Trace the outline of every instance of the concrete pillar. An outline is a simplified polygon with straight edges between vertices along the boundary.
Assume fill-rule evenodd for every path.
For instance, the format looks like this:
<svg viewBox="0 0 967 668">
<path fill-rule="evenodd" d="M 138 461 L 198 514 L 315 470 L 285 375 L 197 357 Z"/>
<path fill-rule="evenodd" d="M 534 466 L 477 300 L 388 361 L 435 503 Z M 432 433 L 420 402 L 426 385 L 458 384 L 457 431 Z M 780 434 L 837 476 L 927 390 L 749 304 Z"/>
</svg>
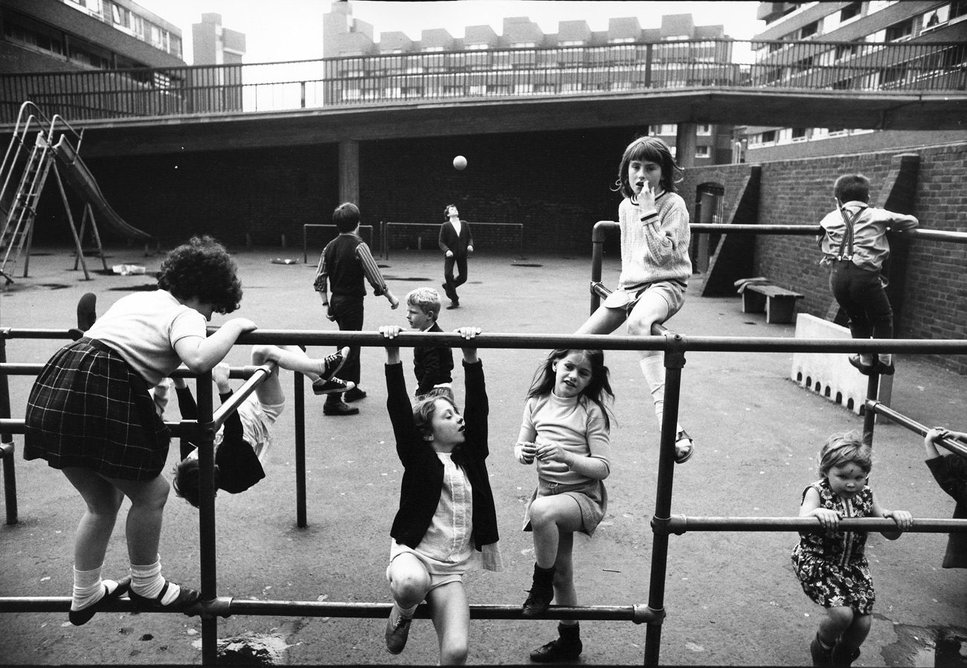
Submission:
<svg viewBox="0 0 967 668">
<path fill-rule="evenodd" d="M 340 202 L 353 202 L 359 205 L 359 143 L 355 140 L 344 140 L 339 143 L 339 196 Z"/>
<path fill-rule="evenodd" d="M 679 166 L 686 169 L 694 166 L 694 161 L 697 148 L 697 125 L 694 123 L 677 123 L 676 150 L 676 161 Z"/>
</svg>

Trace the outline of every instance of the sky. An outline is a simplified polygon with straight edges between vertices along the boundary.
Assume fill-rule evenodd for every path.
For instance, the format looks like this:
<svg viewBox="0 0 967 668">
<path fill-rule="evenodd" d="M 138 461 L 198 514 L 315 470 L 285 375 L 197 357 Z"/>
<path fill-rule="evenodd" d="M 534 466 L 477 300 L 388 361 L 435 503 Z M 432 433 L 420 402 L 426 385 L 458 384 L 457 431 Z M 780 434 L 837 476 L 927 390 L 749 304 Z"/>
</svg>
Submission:
<svg viewBox="0 0 967 668">
<path fill-rule="evenodd" d="M 504 18 L 526 16 L 535 21 L 545 33 L 556 33 L 561 20 L 586 20 L 592 31 L 606 30 L 609 18 L 637 16 L 642 29 L 659 27 L 662 15 L 692 13 L 697 25 L 723 25 L 727 35 L 737 39 L 749 39 L 764 28 L 764 23 L 755 19 L 759 1 L 712 2 L 691 2 L 575 0 L 441 0 L 434 2 L 410 2 L 367 0 L 351 0 L 353 17 L 371 24 L 376 42 L 382 32 L 401 31 L 417 41 L 424 29 L 446 28 L 454 38 L 463 38 L 465 26 L 490 24 L 499 35 L 502 31 Z M 322 58 L 322 16 L 331 9 L 331 0 L 159 0 L 136 0 L 140 5 L 181 29 L 184 43 L 184 61 L 192 64 L 191 25 L 200 22 L 202 13 L 221 13 L 223 27 L 246 34 L 246 53 L 242 62 L 250 63 Z"/>
</svg>

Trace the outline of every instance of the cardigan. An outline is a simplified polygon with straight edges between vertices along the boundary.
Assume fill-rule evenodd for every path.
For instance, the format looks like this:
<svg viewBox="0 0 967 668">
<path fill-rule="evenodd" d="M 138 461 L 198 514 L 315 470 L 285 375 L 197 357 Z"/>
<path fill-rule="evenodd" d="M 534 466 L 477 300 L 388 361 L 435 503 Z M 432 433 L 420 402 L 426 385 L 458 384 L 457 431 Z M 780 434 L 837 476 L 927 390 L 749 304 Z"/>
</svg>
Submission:
<svg viewBox="0 0 967 668">
<path fill-rule="evenodd" d="M 442 252 L 449 250 L 457 257 L 465 257 L 467 254 L 467 246 L 473 246 L 472 232 L 471 234 L 469 222 L 461 220 L 461 228 L 459 236 L 451 222 L 448 220 L 441 225 L 438 238 L 438 244 Z"/>
<path fill-rule="evenodd" d="M 402 363 L 385 365 L 387 392 L 387 407 L 395 436 L 397 453 L 404 467 L 401 489 L 399 509 L 392 524 L 391 535 L 396 541 L 415 549 L 419 544 L 431 523 L 440 499 L 443 482 L 444 467 L 436 452 L 424 439 L 413 418 L 412 407 L 406 390 Z M 465 442 L 455 449 L 452 456 L 454 462 L 463 467 L 472 486 L 473 516 L 472 536 L 476 550 L 482 550 L 483 546 L 496 543 L 499 539 L 494 500 L 485 460 L 489 454 L 488 441 L 488 421 L 489 407 L 481 361 L 469 364 L 464 360 L 466 406 L 464 411 L 465 429 Z"/>
<path fill-rule="evenodd" d="M 967 519 L 967 461 L 955 454 L 950 454 L 926 460 L 926 464 L 941 488 L 956 501 L 953 517 L 957 519 Z M 961 533 L 950 533 L 944 558 L 942 564 L 943 568 L 967 568 L 967 534 Z"/>
</svg>

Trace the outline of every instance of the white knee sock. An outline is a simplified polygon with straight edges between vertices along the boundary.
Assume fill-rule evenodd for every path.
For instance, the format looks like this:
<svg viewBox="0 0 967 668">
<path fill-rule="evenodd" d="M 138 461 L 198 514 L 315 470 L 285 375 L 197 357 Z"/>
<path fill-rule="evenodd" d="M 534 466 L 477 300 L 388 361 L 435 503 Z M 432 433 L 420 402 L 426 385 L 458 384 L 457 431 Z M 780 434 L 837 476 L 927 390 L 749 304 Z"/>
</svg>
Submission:
<svg viewBox="0 0 967 668">
<path fill-rule="evenodd" d="M 160 557 L 155 563 L 147 565 L 137 565 L 131 564 L 131 589 L 135 594 L 148 598 L 154 598 L 159 595 L 166 581 L 161 575 Z M 170 583 L 162 600 L 162 604 L 167 604 L 176 599 L 180 592 L 180 587 L 174 583 Z"/>
<path fill-rule="evenodd" d="M 644 377 L 649 387 L 653 400 L 656 414 L 660 427 L 663 416 L 665 381 L 665 371 L 663 357 L 660 353 L 647 355 L 640 360 L 640 366 Z M 676 433 L 683 430 L 680 424 L 676 424 Z"/>
<path fill-rule="evenodd" d="M 101 567 L 85 571 L 81 571 L 74 567 L 73 572 L 73 586 L 71 610 L 80 610 L 94 604 L 104 596 L 104 589 L 101 576 Z"/>
</svg>

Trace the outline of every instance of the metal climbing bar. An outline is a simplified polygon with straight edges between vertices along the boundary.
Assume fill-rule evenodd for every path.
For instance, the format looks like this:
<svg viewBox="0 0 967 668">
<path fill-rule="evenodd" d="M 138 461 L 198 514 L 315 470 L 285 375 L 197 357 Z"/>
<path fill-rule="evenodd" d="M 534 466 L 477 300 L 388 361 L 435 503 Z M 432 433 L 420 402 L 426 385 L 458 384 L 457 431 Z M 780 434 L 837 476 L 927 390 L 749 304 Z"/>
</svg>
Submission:
<svg viewBox="0 0 967 668">
<path fill-rule="evenodd" d="M 883 415 L 898 424 L 922 436 L 925 436 L 929 428 L 922 424 L 875 400 L 868 399 L 865 404 L 869 413 Z M 967 458 L 967 446 L 960 442 L 949 438 L 937 439 L 937 444 L 958 455 Z"/>
<path fill-rule="evenodd" d="M 726 531 L 761 532 L 795 531 L 800 532 L 821 532 L 825 531 L 816 517 L 721 517 L 676 515 L 660 525 L 653 521 L 654 529 L 681 535 L 688 531 L 699 531 L 722 532 Z M 919 518 L 913 520 L 913 525 L 903 533 L 967 533 L 967 519 L 945 519 Z M 857 531 L 878 532 L 896 530 L 896 524 L 891 518 L 841 518 L 838 524 L 839 528 L 845 531 Z"/>
<path fill-rule="evenodd" d="M 475 348 L 514 348 L 539 349 L 583 347 L 610 350 L 662 350 L 666 369 L 665 402 L 661 431 L 655 513 L 652 520 L 653 543 L 648 605 L 551 608 L 552 618 L 626 620 L 647 624 L 644 663 L 658 666 L 662 625 L 665 617 L 664 602 L 669 535 L 693 531 L 816 531 L 818 522 L 805 518 L 690 518 L 670 515 L 674 476 L 675 435 L 685 356 L 688 351 L 739 352 L 850 352 L 858 350 L 878 351 L 967 353 L 967 340 L 932 341 L 891 339 L 860 341 L 846 340 L 719 337 L 685 337 L 657 325 L 650 336 L 511 334 L 481 334 L 472 341 Z M 217 664 L 217 617 L 235 614 L 349 617 L 385 617 L 390 604 L 241 600 L 217 595 L 214 484 L 214 434 L 223 417 L 268 377 L 269 366 L 240 369 L 232 374 L 249 374 L 249 379 L 217 414 L 213 411 L 211 373 L 198 376 L 198 419 L 177 425 L 199 446 L 199 462 L 202 470 L 199 533 L 202 601 L 186 613 L 202 617 L 202 660 L 205 665 Z M 318 346 L 353 344 L 368 347 L 386 347 L 386 341 L 378 332 L 258 330 L 241 335 L 237 344 L 298 344 Z M 71 603 L 69 597 L 0 597 L 0 612 L 39 611 L 66 611 Z M 459 348 L 468 343 L 457 333 L 403 332 L 392 341 L 395 348 L 432 344 Z M 920 518 L 909 531 L 944 533 L 967 531 L 967 520 L 940 520 Z M 470 605 L 472 618 L 521 619 L 519 605 Z M 896 527 L 892 521 L 869 518 L 861 520 L 844 520 L 842 527 L 866 530 L 888 530 Z M 1 365 L 0 386 L 5 385 L 7 373 L 36 373 L 39 365 Z M 0 416 L 0 433 L 22 429 L 23 422 Z M 135 611 L 131 601 L 111 602 L 110 610 Z M 48 338 L 39 330 L 15 330 L 29 338 Z M 56 329 L 57 338 L 72 338 L 73 332 Z M 301 376 L 297 374 L 297 407 L 301 394 Z M 886 414 L 874 401 L 872 410 Z"/>
</svg>

